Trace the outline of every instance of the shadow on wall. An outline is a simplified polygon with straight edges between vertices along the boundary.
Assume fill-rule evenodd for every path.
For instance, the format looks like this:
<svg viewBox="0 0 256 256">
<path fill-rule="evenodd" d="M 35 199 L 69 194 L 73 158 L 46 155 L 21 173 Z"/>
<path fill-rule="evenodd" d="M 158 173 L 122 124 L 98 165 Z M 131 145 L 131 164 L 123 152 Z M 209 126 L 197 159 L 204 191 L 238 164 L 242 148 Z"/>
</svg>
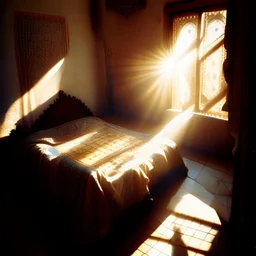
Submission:
<svg viewBox="0 0 256 256">
<path fill-rule="evenodd" d="M 90 0 L 90 10 L 91 16 L 90 14 L 91 20 L 91 25 L 92 29 L 95 33 L 97 36 L 101 36 L 101 29 L 102 25 L 101 14 L 100 9 L 101 11 L 101 5 L 100 0 Z"/>
</svg>

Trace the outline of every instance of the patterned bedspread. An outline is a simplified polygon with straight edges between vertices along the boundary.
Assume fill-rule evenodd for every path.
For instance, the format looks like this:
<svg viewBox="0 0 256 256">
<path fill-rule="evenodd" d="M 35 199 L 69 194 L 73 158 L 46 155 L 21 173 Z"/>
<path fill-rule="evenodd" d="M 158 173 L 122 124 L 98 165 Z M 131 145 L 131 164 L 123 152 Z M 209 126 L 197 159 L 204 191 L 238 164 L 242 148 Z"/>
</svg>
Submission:
<svg viewBox="0 0 256 256">
<path fill-rule="evenodd" d="M 24 143 L 23 157 L 32 159 L 33 169 L 38 171 L 38 181 L 44 192 L 51 200 L 62 202 L 65 207 L 72 208 L 79 223 L 78 227 L 83 229 L 83 239 L 90 240 L 103 236 L 108 233 L 115 218 L 125 209 L 136 203 L 141 201 L 150 194 L 151 187 L 165 174 L 176 168 L 186 168 L 175 143 L 163 137 L 155 137 L 123 128 L 104 121 L 96 117 L 87 117 L 72 121 L 56 127 L 38 132 L 27 138 Z"/>
</svg>

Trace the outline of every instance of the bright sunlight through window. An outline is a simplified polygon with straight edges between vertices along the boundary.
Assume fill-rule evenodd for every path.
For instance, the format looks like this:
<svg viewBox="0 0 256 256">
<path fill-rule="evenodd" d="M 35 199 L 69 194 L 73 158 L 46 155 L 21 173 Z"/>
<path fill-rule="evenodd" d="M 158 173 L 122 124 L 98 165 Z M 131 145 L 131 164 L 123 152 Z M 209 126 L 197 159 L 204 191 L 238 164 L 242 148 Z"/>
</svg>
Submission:
<svg viewBox="0 0 256 256">
<path fill-rule="evenodd" d="M 226 56 L 226 51 L 224 45 L 224 39 L 226 20 L 226 9 L 220 11 L 191 13 L 186 15 L 174 15 L 172 18 L 172 24 L 170 40 L 171 40 L 172 64 L 167 67 L 164 63 L 164 74 L 168 69 L 171 75 L 170 79 L 171 81 L 171 98 L 170 107 L 174 109 L 185 110 L 191 107 L 194 112 L 223 119 L 227 119 L 227 113 L 222 111 L 222 107 L 225 103 L 226 99 L 227 85 L 223 73 L 222 66 Z M 162 63 L 169 62 L 170 56 Z"/>
</svg>

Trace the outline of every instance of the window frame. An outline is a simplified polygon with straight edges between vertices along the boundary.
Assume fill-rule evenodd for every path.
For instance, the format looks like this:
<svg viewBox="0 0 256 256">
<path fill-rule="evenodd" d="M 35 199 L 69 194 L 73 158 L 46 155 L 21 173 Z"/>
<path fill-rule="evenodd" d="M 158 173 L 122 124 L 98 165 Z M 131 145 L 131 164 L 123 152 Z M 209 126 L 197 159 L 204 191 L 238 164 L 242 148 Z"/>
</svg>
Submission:
<svg viewBox="0 0 256 256">
<path fill-rule="evenodd" d="M 174 17 L 187 15 L 195 13 L 201 13 L 206 12 L 219 11 L 225 9 L 227 12 L 227 18 L 228 16 L 228 6 L 229 0 L 205 0 L 207 1 L 199 0 L 190 0 L 177 3 L 168 3 L 164 8 L 164 43 L 168 50 L 172 48 L 172 39 L 171 37 L 173 32 L 172 29 L 172 22 Z M 196 93 L 195 106 L 194 112 L 202 114 L 206 114 L 201 111 L 199 105 L 199 100 L 201 87 L 199 84 L 195 89 L 200 91 Z M 197 80 L 201 77 L 199 73 L 199 78 L 197 74 Z M 201 70 L 197 68 L 197 73 Z M 199 26 L 201 26 L 201 22 L 199 22 Z M 201 15 L 200 18 L 201 20 Z"/>
</svg>

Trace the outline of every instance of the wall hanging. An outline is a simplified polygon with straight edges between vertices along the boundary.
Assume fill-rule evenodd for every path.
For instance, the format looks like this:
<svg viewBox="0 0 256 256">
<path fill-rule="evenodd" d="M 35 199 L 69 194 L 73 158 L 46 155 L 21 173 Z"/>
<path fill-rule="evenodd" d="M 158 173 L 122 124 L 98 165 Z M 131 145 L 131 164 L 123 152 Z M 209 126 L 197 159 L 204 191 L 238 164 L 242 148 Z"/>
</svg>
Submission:
<svg viewBox="0 0 256 256">
<path fill-rule="evenodd" d="M 120 14 L 126 17 L 130 16 L 132 14 L 137 11 L 146 7 L 146 0 L 106 0 L 106 7 L 114 10 Z"/>
</svg>

